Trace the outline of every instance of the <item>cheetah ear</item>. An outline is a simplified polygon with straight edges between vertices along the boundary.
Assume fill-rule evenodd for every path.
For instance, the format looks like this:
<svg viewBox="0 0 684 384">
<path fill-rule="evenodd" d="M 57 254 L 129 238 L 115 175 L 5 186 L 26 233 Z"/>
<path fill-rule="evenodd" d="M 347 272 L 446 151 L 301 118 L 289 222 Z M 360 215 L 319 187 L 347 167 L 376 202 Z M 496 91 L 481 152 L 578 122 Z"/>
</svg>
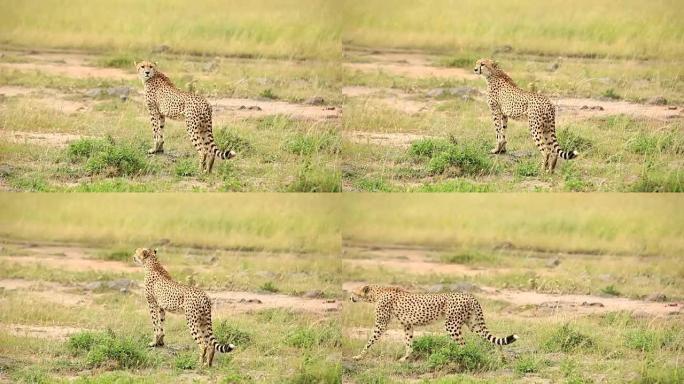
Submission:
<svg viewBox="0 0 684 384">
<path fill-rule="evenodd" d="M 153 63 L 155 67 L 158 67 L 158 63 L 159 62 L 155 61 Z"/>
<path fill-rule="evenodd" d="M 134 67 L 136 67 L 137 69 L 138 64 L 137 60 L 134 60 Z"/>
<path fill-rule="evenodd" d="M 365 294 L 369 293 L 370 289 L 370 286 L 367 285 L 362 288 L 362 292 Z"/>
<path fill-rule="evenodd" d="M 492 66 L 493 68 L 497 68 L 497 69 L 499 68 L 498 63 L 497 61 L 492 61 Z"/>
<path fill-rule="evenodd" d="M 154 248 L 153 251 L 153 253 L 156 257 L 157 253 L 157 248 Z"/>
</svg>

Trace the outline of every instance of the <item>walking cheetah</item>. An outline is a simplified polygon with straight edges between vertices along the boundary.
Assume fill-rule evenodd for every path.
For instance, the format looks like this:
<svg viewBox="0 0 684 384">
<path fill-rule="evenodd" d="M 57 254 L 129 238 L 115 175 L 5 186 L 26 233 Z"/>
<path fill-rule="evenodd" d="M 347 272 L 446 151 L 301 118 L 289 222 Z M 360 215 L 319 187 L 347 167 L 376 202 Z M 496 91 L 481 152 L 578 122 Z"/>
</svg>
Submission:
<svg viewBox="0 0 684 384">
<path fill-rule="evenodd" d="M 442 317 L 446 317 L 445 328 L 454 341 L 464 344 L 461 334 L 461 327 L 465 324 L 476 333 L 496 345 L 507 345 L 518 339 L 518 335 L 511 335 L 504 338 L 498 338 L 492 335 L 485 325 L 482 309 L 476 298 L 469 294 L 457 292 L 443 293 L 412 293 L 401 288 L 373 285 L 366 285 L 353 291 L 350 298 L 351 302 L 364 301 L 376 304 L 375 313 L 375 324 L 373 334 L 359 355 L 352 357 L 356 360 L 363 358 L 370 348 L 381 336 L 385 331 L 393 315 L 403 326 L 405 334 L 405 355 L 399 360 L 404 361 L 412 354 L 413 327 L 417 325 L 426 325 L 433 322 Z"/>
<path fill-rule="evenodd" d="M 506 130 L 509 117 L 515 119 L 527 116 L 531 133 L 537 146 L 544 158 L 543 168 L 553 174 L 558 157 L 565 159 L 573 159 L 579 154 L 575 151 L 562 151 L 556 139 L 555 126 L 555 107 L 548 98 L 539 94 L 523 90 L 517 86 L 509 76 L 498 67 L 497 63 L 490 59 L 479 59 L 476 64 L 474 72 L 485 77 L 488 85 L 487 90 L 487 102 L 492 113 L 496 132 L 496 146 L 490 153 L 497 154 L 506 152 Z"/>
<path fill-rule="evenodd" d="M 185 118 L 187 131 L 193 143 L 201 158 L 200 165 L 203 171 L 210 173 L 212 169 L 215 156 L 224 159 L 230 159 L 237 154 L 231 150 L 220 150 L 214 142 L 212 130 L 212 108 L 206 99 L 196 94 L 182 91 L 175 87 L 168 77 L 158 70 L 156 64 L 148 61 L 143 61 L 135 64 L 138 74 L 144 84 L 145 103 L 150 115 L 153 132 L 154 146 L 147 152 L 151 154 L 163 153 L 163 131 L 165 123 L 165 118 L 176 119 Z"/>
<path fill-rule="evenodd" d="M 195 342 L 199 345 L 201 352 L 201 364 L 211 367 L 215 351 L 223 353 L 230 352 L 236 347 L 232 344 L 224 345 L 218 343 L 213 334 L 211 320 L 211 302 L 208 296 L 201 290 L 195 287 L 183 285 L 173 280 L 157 259 L 157 251 L 138 247 L 133 258 L 136 263 L 144 267 L 145 271 L 144 283 L 145 287 L 145 296 L 147 300 L 155 333 L 152 342 L 148 345 L 152 347 L 163 346 L 164 331 L 163 326 L 166 311 L 185 313 L 188 325 Z"/>
</svg>

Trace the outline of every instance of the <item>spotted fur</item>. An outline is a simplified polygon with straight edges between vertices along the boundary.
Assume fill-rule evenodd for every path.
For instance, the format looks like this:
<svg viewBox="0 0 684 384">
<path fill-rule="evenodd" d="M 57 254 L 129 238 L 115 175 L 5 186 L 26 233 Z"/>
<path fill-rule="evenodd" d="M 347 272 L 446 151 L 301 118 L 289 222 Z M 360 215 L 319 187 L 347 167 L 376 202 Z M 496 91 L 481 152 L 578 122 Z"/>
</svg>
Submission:
<svg viewBox="0 0 684 384">
<path fill-rule="evenodd" d="M 155 333 L 152 342 L 148 345 L 152 347 L 163 346 L 164 331 L 163 326 L 166 311 L 184 313 L 193 338 L 200 348 L 201 354 L 201 364 L 211 367 L 215 351 L 223 353 L 230 352 L 236 347 L 232 344 L 219 344 L 212 332 L 211 313 L 211 302 L 207 294 L 198 288 L 181 284 L 173 280 L 157 259 L 157 250 L 140 248 L 135 251 L 134 261 L 145 268 L 144 291 L 148 304 Z"/>
<path fill-rule="evenodd" d="M 165 118 L 176 119 L 185 119 L 187 131 L 193 144 L 200 155 L 200 166 L 203 171 L 210 173 L 213 166 L 214 158 L 229 159 L 237 154 L 231 150 L 220 150 L 214 142 L 212 130 L 212 108 L 206 99 L 196 94 L 179 90 L 166 75 L 157 70 L 156 64 L 148 61 L 136 63 L 137 72 L 143 83 L 144 87 L 145 104 L 150 115 L 153 132 L 154 146 L 147 152 L 151 154 L 163 152 L 163 131 L 165 123 Z"/>
<path fill-rule="evenodd" d="M 405 354 L 400 360 L 406 360 L 412 352 L 413 328 L 418 325 L 427 325 L 441 318 L 445 318 L 445 329 L 454 340 L 461 345 L 465 344 L 461 335 L 461 327 L 465 324 L 476 333 L 496 345 L 507 345 L 518 339 L 518 335 L 511 335 L 504 338 L 499 338 L 492 335 L 486 327 L 481 306 L 475 297 L 469 294 L 460 292 L 438 293 L 412 293 L 401 288 L 373 285 L 366 285 L 353 291 L 350 299 L 354 302 L 361 301 L 376 303 L 375 314 L 375 322 L 373 334 L 359 355 L 353 357 L 360 360 L 385 331 L 392 317 L 396 318 L 402 325 L 405 333 Z"/>
<path fill-rule="evenodd" d="M 550 172 L 554 171 L 558 157 L 565 159 L 573 159 L 579 154 L 575 151 L 565 151 L 561 150 L 556 138 L 555 125 L 555 107 L 548 98 L 537 93 L 525 91 L 517 86 L 509 76 L 498 67 L 497 63 L 489 59 L 482 59 L 477 61 L 474 72 L 485 77 L 487 82 L 487 102 L 492 113 L 496 132 L 496 146 L 491 152 L 495 154 L 506 152 L 506 130 L 509 117 L 515 119 L 527 117 L 531 133 L 539 150 L 544 158 L 543 167 Z"/>
</svg>

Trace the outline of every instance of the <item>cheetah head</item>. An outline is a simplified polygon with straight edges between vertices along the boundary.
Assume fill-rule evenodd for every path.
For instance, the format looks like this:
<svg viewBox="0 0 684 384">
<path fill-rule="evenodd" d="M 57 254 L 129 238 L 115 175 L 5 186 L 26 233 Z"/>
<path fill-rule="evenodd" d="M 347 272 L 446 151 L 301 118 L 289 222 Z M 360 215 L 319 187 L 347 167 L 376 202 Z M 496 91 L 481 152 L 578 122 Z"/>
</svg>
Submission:
<svg viewBox="0 0 684 384">
<path fill-rule="evenodd" d="M 141 62 L 136 62 L 135 64 L 138 75 L 142 80 L 143 82 L 148 80 L 152 78 L 156 74 L 157 70 L 157 64 L 153 62 L 147 61 L 143 61 Z"/>
<path fill-rule="evenodd" d="M 356 289 L 352 291 L 350 298 L 352 302 L 366 301 L 367 302 L 374 302 L 375 298 L 374 291 L 375 291 L 374 286 L 366 285 Z"/>
<path fill-rule="evenodd" d="M 485 58 L 477 61 L 474 69 L 474 73 L 480 75 L 487 77 L 491 76 L 495 72 L 498 70 L 498 65 L 494 60 Z"/>
<path fill-rule="evenodd" d="M 143 266 L 147 263 L 152 260 L 156 260 L 157 249 L 139 248 L 135 252 L 133 259 L 136 264 Z"/>
</svg>

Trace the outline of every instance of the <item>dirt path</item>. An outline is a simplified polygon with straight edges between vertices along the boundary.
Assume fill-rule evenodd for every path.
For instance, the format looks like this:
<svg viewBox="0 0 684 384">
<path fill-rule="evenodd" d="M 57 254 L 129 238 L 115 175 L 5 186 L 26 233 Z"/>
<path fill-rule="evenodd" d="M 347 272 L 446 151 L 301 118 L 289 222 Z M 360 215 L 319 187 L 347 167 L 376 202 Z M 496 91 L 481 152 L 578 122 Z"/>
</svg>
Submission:
<svg viewBox="0 0 684 384">
<path fill-rule="evenodd" d="M 382 133 L 372 132 L 350 131 L 352 132 L 343 131 L 342 136 L 347 140 L 354 143 L 402 147 L 408 147 L 415 141 L 426 138 L 432 137 L 432 136 L 409 133 Z"/>
<path fill-rule="evenodd" d="M 65 340 L 71 335 L 86 330 L 83 328 L 64 326 L 43 326 L 31 325 L 9 324 L 0 324 L 0 330 L 16 336 L 37 338 L 41 339 L 46 338 L 50 339 Z"/>
<path fill-rule="evenodd" d="M 379 71 L 413 78 L 436 77 L 445 78 L 474 80 L 478 78 L 471 70 L 460 68 L 455 68 L 439 67 L 432 65 L 432 57 L 423 53 L 401 52 L 354 52 L 355 56 L 363 62 L 347 62 L 342 65 L 347 68 L 364 72 L 375 72 Z"/>
<path fill-rule="evenodd" d="M 332 107 L 316 106 L 290 103 L 281 101 L 268 101 L 239 98 L 220 98 L 210 100 L 217 116 L 227 115 L 242 119 L 246 118 L 259 117 L 270 115 L 284 115 L 292 118 L 306 120 L 323 120 L 339 118 L 342 110 L 338 107 Z"/>
<path fill-rule="evenodd" d="M 74 141 L 87 137 L 87 136 L 63 133 L 39 133 L 15 131 L 0 131 L 0 137 L 6 141 L 11 143 L 15 143 L 39 145 L 44 145 L 54 147 L 63 147 Z"/>
<path fill-rule="evenodd" d="M 278 308 L 291 309 L 295 311 L 302 311 L 311 312 L 324 315 L 339 311 L 341 307 L 341 303 L 337 300 L 311 299 L 279 294 L 263 294 L 250 292 L 228 291 L 209 291 L 208 294 L 214 302 L 216 309 L 220 312 L 228 313 L 233 312 L 246 312 L 271 308 Z"/>
</svg>

